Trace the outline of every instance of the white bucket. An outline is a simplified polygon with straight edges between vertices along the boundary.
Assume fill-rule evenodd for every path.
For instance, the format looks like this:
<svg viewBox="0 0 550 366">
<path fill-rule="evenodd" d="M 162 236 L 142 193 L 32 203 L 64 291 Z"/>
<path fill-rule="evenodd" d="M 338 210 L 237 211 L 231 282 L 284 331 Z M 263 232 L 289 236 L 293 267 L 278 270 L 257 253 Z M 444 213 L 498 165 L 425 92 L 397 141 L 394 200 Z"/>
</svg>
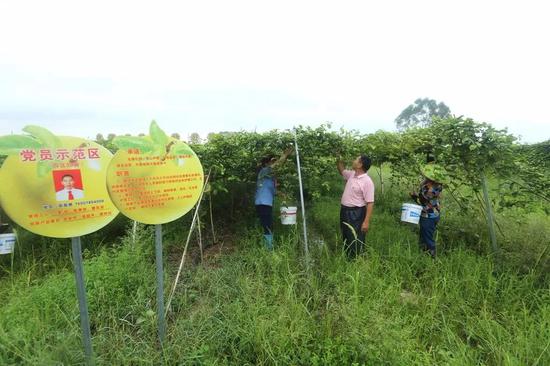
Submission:
<svg viewBox="0 0 550 366">
<path fill-rule="evenodd" d="M 410 223 L 414 224 L 418 224 L 420 219 L 422 210 L 422 206 L 415 204 L 405 203 L 402 205 L 401 214 L 401 221 Z"/>
<path fill-rule="evenodd" d="M 15 245 L 16 239 L 16 237 L 15 233 L 8 233 L 4 234 L 0 234 L 0 255 L 3 254 L 11 254 L 13 251 Z"/>
<path fill-rule="evenodd" d="M 281 218 L 281 223 L 284 225 L 296 225 L 297 207 L 291 206 L 289 207 L 282 207 L 280 208 Z"/>
</svg>

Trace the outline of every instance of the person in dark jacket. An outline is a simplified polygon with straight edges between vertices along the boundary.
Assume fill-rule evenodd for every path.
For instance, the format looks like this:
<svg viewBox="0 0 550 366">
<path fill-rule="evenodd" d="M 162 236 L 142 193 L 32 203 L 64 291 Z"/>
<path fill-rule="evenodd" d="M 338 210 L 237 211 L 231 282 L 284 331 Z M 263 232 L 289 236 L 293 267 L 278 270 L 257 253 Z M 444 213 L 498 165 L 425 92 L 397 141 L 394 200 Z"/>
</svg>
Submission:
<svg viewBox="0 0 550 366">
<path fill-rule="evenodd" d="M 435 239 L 436 229 L 440 219 L 441 208 L 440 203 L 440 198 L 443 188 L 443 183 L 446 179 L 446 175 L 444 169 L 432 162 L 427 164 L 422 170 L 424 178 L 420 185 L 418 193 L 411 192 L 411 196 L 418 204 L 422 206 L 422 210 L 419 225 L 419 241 L 422 248 L 427 251 L 435 259 L 436 253 L 436 243 Z"/>
</svg>

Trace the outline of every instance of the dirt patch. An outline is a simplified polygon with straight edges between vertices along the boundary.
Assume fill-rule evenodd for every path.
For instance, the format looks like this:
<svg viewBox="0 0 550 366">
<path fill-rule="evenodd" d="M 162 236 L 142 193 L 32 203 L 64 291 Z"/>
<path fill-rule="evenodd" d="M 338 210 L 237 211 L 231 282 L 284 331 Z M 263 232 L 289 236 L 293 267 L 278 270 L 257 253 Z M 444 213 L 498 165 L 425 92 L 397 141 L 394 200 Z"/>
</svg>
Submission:
<svg viewBox="0 0 550 366">
<path fill-rule="evenodd" d="M 236 241 L 233 233 L 225 232 L 217 235 L 215 243 L 211 237 L 203 237 L 202 244 L 203 244 L 202 265 L 208 268 L 217 268 L 221 265 L 220 260 L 221 257 L 232 253 L 236 250 Z M 175 245 L 171 245 L 167 256 L 167 270 L 171 273 L 176 273 L 181 261 L 185 245 L 185 241 Z M 189 268 L 197 266 L 201 264 L 201 253 L 197 237 L 193 237 L 190 242 L 186 255 L 184 264 L 184 268 Z"/>
<path fill-rule="evenodd" d="M 220 239 L 217 243 L 210 246 L 203 250 L 203 265 L 208 266 L 218 267 L 220 257 L 230 254 L 236 251 L 236 244 L 233 237 L 229 235 Z M 199 255 L 200 258 L 200 252 Z"/>
</svg>

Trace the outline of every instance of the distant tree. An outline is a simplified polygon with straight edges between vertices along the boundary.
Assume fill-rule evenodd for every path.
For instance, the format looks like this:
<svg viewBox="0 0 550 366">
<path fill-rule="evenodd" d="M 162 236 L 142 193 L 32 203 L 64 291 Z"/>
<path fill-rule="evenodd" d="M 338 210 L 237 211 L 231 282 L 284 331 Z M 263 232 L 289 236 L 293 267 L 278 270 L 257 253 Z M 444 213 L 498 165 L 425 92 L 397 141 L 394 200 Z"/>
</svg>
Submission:
<svg viewBox="0 0 550 366">
<path fill-rule="evenodd" d="M 192 144 L 200 144 L 201 142 L 201 138 L 199 134 L 195 132 L 189 136 L 189 142 Z"/>
<path fill-rule="evenodd" d="M 147 136 L 143 133 L 139 133 L 138 136 L 141 137 Z"/>
<path fill-rule="evenodd" d="M 405 130 L 412 127 L 427 127 L 432 123 L 432 119 L 435 117 L 445 118 L 450 116 L 451 112 L 449 107 L 442 102 L 438 102 L 435 100 L 427 98 L 418 98 L 414 103 L 405 108 L 395 120 L 396 125 L 399 130 Z"/>
<path fill-rule="evenodd" d="M 229 137 L 234 136 L 239 134 L 239 132 L 225 131 L 221 131 L 216 133 L 215 132 L 211 132 L 207 134 L 207 141 L 211 141 L 217 137 Z"/>
<path fill-rule="evenodd" d="M 180 140 L 180 134 L 178 133 L 172 133 L 171 137 L 177 140 Z"/>
<path fill-rule="evenodd" d="M 112 141 L 116 136 L 116 134 L 112 133 L 110 133 L 109 135 L 108 133 L 107 140 Z"/>
<path fill-rule="evenodd" d="M 100 133 L 99 132 L 96 136 L 96 142 L 100 143 L 100 144 L 105 141 L 105 140 L 104 136 Z"/>
</svg>

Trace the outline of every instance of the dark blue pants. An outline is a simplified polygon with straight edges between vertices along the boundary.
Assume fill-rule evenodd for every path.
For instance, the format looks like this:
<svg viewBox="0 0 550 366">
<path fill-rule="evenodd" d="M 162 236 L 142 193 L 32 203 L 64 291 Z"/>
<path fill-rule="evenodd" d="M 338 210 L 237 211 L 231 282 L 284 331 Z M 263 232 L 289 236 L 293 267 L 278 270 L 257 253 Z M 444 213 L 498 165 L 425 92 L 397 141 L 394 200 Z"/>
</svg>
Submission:
<svg viewBox="0 0 550 366">
<path fill-rule="evenodd" d="M 256 205 L 256 207 L 257 215 L 260 221 L 260 223 L 264 231 L 264 234 L 272 234 L 273 228 L 273 210 L 272 206 L 264 205 Z"/>
<path fill-rule="evenodd" d="M 436 246 L 435 237 L 436 228 L 440 218 L 438 217 L 434 218 L 430 218 L 420 217 L 419 228 L 420 226 L 420 244 L 426 246 L 430 250 L 435 250 Z"/>
</svg>

